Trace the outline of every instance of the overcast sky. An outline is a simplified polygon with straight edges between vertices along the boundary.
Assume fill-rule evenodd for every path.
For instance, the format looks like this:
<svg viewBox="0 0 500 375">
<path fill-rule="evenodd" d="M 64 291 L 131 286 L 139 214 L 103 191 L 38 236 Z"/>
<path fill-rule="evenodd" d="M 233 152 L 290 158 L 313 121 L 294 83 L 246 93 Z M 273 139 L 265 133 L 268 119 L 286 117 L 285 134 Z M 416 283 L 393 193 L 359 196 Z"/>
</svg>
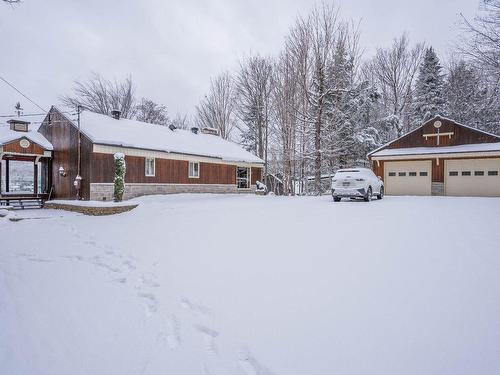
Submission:
<svg viewBox="0 0 500 375">
<path fill-rule="evenodd" d="M 92 71 L 111 79 L 121 79 L 130 74 L 136 86 L 137 95 L 148 97 L 167 106 L 171 116 L 178 112 L 194 113 L 194 107 L 207 90 L 210 77 L 224 70 L 235 70 L 240 58 L 251 52 L 274 56 L 279 52 L 286 34 L 298 14 L 305 14 L 314 6 L 314 1 L 298 0 L 217 0 L 213 1 L 193 0 L 114 0 L 25 0 L 18 6 L 0 5 L 0 25 L 2 53 L 0 60 L 0 75 L 11 82 L 47 110 L 51 104 L 58 104 L 60 96 L 71 91 L 74 80 L 87 78 Z M 340 5 L 342 17 L 361 22 L 361 44 L 365 50 L 365 57 L 372 55 L 376 47 L 389 45 L 395 37 L 406 31 L 412 41 L 423 41 L 434 46 L 441 58 L 447 58 L 450 45 L 459 33 L 457 25 L 460 11 L 469 18 L 475 15 L 479 0 L 345 0 L 335 2 Z M 0 80 L 0 115 L 13 113 L 13 106 L 19 100 L 27 112 L 40 111 Z"/>
</svg>

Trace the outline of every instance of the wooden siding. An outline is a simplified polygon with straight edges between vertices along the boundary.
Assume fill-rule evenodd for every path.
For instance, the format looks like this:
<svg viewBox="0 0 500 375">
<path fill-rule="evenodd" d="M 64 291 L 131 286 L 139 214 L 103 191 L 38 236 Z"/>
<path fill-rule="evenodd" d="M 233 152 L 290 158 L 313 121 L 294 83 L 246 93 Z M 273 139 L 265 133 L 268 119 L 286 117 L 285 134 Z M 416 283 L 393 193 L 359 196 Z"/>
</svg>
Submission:
<svg viewBox="0 0 500 375">
<path fill-rule="evenodd" d="M 52 163 L 52 169 L 51 178 L 53 190 L 52 197 L 56 199 L 68 199 L 76 197 L 76 190 L 73 184 L 77 174 L 78 168 L 78 130 L 63 114 L 59 113 L 56 109 L 52 108 L 40 127 L 39 132 L 47 138 L 52 144 L 54 148 Z M 92 165 L 90 162 L 90 157 L 92 149 L 92 142 L 86 137 L 81 134 L 81 169 L 80 174 L 82 178 L 81 195 L 84 199 L 89 199 L 90 195 L 90 178 Z M 68 174 L 64 177 L 59 175 L 59 169 L 62 166 Z M 48 120 L 49 116 L 51 117 L 50 125 Z"/>
<path fill-rule="evenodd" d="M 126 183 L 166 183 L 189 184 L 236 184 L 236 166 L 232 165 L 208 163 L 200 162 L 200 178 L 188 178 L 188 161 L 157 158 L 155 160 L 155 176 L 145 176 L 145 157 L 129 156 L 125 156 L 126 166 L 126 174 L 125 179 Z M 114 158 L 112 154 L 93 153 L 91 157 L 93 166 L 91 178 L 92 183 L 109 183 L 113 182 L 114 174 Z"/>
<path fill-rule="evenodd" d="M 3 152 L 9 153 L 30 154 L 43 155 L 45 150 L 44 149 L 44 148 L 28 139 L 28 141 L 30 142 L 30 146 L 26 148 L 21 147 L 20 144 L 20 140 L 23 139 L 27 139 L 21 136 L 20 137 L 20 138 L 4 145 L 3 148 Z"/>
<path fill-rule="evenodd" d="M 429 121 L 419 128 L 405 136 L 384 147 L 389 149 L 398 148 L 429 147 L 433 147 L 453 146 L 466 144 L 487 143 L 500 142 L 500 137 L 489 135 L 473 129 L 459 125 L 448 119 L 440 119 L 442 125 L 439 131 L 442 133 L 452 132 L 454 133 L 451 137 L 447 136 L 440 136 L 440 142 L 439 146 L 437 144 L 436 137 L 429 137 L 425 140 L 424 134 L 433 134 L 437 132 L 433 125 L 436 118 Z"/>
<path fill-rule="evenodd" d="M 256 181 L 258 181 L 262 182 L 262 168 L 254 167 L 252 167 L 251 170 L 251 184 L 252 186 L 256 184 Z"/>
</svg>

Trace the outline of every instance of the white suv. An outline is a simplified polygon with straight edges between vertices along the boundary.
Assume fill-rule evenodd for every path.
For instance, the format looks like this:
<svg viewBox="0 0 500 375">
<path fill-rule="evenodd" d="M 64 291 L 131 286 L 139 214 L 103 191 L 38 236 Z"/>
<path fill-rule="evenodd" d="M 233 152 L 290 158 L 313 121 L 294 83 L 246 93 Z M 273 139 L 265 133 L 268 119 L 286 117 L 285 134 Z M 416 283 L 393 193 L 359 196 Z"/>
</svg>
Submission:
<svg viewBox="0 0 500 375">
<path fill-rule="evenodd" d="M 338 170 L 332 179 L 332 185 L 331 187 L 333 199 L 336 203 L 345 197 L 348 198 L 362 198 L 366 201 L 369 202 L 374 194 L 378 199 L 382 199 L 384 194 L 384 188 L 383 181 L 372 172 L 372 170 L 365 168 L 352 168 L 348 169 L 342 169 Z"/>
</svg>

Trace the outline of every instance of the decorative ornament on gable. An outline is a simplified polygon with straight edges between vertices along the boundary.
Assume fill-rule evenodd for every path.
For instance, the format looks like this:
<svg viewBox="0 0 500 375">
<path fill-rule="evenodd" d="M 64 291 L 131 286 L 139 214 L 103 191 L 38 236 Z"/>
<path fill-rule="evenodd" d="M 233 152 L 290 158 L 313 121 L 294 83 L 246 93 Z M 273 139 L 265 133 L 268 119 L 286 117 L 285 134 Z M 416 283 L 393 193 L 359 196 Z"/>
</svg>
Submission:
<svg viewBox="0 0 500 375">
<path fill-rule="evenodd" d="M 448 136 L 449 140 L 454 134 L 454 132 L 440 132 L 440 129 L 443 123 L 439 120 L 435 120 L 433 124 L 434 128 L 436 129 L 436 133 L 431 133 L 423 134 L 423 136 L 427 141 L 429 137 L 436 137 L 436 145 L 439 146 L 440 144 L 440 137 L 444 136 Z"/>
<path fill-rule="evenodd" d="M 29 140 L 22 138 L 19 142 L 20 147 L 25 149 L 29 147 L 31 146 L 29 145 L 31 145 Z"/>
</svg>

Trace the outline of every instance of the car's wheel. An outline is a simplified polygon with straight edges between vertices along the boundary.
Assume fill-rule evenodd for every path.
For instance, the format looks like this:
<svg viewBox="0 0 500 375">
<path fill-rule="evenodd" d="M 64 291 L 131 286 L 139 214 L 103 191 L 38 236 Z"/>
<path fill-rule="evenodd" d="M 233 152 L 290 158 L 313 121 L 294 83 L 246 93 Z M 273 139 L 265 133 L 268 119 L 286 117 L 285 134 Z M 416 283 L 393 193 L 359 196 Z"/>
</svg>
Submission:
<svg viewBox="0 0 500 375">
<path fill-rule="evenodd" d="M 340 202 L 341 200 L 341 198 L 339 197 L 333 197 L 334 202 Z"/>
<path fill-rule="evenodd" d="M 377 197 L 379 200 L 383 199 L 384 193 L 384 188 L 382 185 L 380 188 L 380 192 Z"/>
<path fill-rule="evenodd" d="M 367 191 L 365 196 L 364 197 L 364 201 L 366 202 L 370 202 L 372 198 L 372 189 L 370 186 Z"/>
</svg>

